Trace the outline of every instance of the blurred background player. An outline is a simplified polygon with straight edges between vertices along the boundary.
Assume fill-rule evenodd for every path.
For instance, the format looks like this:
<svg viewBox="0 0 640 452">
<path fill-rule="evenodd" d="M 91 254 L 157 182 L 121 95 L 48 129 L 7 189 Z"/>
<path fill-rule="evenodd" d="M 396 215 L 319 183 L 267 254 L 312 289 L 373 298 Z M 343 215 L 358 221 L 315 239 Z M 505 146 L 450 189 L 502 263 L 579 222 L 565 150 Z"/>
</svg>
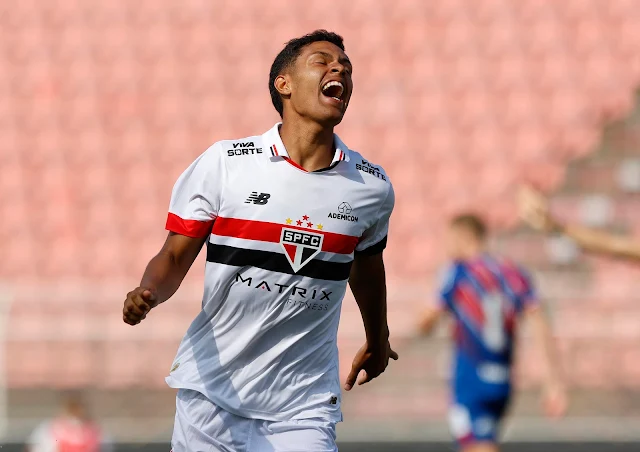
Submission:
<svg viewBox="0 0 640 452">
<path fill-rule="evenodd" d="M 419 327 L 422 334 L 429 334 L 445 313 L 451 315 L 455 322 L 455 364 L 452 381 L 452 404 L 449 415 L 451 431 L 463 452 L 490 452 L 498 450 L 497 442 L 499 424 L 508 407 L 512 389 L 512 366 L 517 317 L 524 315 L 530 321 L 535 339 L 542 346 L 547 376 L 543 391 L 544 409 L 549 416 L 562 416 L 566 410 L 567 400 L 560 374 L 560 367 L 549 325 L 539 301 L 534 292 L 529 276 L 517 265 L 505 259 L 495 257 L 487 252 L 485 243 L 487 228 L 480 218 L 471 214 L 462 214 L 451 221 L 447 239 L 448 250 L 451 261 L 439 293 L 440 302 L 423 314 Z"/>
<path fill-rule="evenodd" d="M 565 224 L 553 216 L 550 211 L 547 199 L 538 191 L 530 187 L 523 187 L 520 192 L 519 200 L 520 216 L 526 223 L 536 230 L 549 233 L 563 234 L 570 238 L 580 247 L 586 251 L 640 262 L 640 241 L 635 239 L 590 228 L 572 224 Z"/>
<path fill-rule="evenodd" d="M 91 419 L 86 402 L 82 394 L 78 392 L 67 392 L 62 395 L 62 405 L 60 413 L 53 419 L 42 424 L 34 431 L 28 441 L 27 452 L 111 452 L 113 449 L 103 430 Z"/>
</svg>

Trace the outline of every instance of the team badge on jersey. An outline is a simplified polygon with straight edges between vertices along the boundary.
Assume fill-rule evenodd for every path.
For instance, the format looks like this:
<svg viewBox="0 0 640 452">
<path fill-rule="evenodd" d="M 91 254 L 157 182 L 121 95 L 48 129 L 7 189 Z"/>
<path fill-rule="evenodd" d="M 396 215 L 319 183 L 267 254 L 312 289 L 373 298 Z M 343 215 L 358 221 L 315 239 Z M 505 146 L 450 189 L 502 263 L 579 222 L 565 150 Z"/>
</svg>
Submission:
<svg viewBox="0 0 640 452">
<path fill-rule="evenodd" d="M 296 229 L 283 226 L 281 233 L 280 243 L 285 252 L 285 255 L 293 270 L 296 273 L 307 264 L 321 251 L 324 236 L 322 234 L 306 230 Z M 314 224 L 310 222 L 307 215 L 303 217 L 307 227 L 311 228 Z M 303 221 L 299 220 L 295 223 L 299 226 L 303 226 Z M 287 224 L 293 224 L 292 220 L 287 219 Z M 315 226 L 321 230 L 321 225 Z"/>
</svg>

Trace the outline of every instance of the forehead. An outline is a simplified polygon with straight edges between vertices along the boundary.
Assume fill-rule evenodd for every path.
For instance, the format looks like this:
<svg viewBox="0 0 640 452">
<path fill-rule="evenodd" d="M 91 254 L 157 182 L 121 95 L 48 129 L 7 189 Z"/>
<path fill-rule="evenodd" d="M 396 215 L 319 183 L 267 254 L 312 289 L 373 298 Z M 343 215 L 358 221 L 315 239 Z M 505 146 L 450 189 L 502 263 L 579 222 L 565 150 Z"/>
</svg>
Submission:
<svg viewBox="0 0 640 452">
<path fill-rule="evenodd" d="M 463 224 L 455 223 L 451 223 L 453 224 L 450 224 L 448 229 L 450 233 L 456 234 L 465 233 L 469 232 L 469 227 Z"/>
<path fill-rule="evenodd" d="M 337 59 L 346 57 L 346 53 L 336 45 L 327 41 L 317 41 L 319 42 L 314 42 L 304 47 L 301 52 L 299 56 L 308 56 L 315 53 L 322 52 L 331 55 Z"/>
</svg>

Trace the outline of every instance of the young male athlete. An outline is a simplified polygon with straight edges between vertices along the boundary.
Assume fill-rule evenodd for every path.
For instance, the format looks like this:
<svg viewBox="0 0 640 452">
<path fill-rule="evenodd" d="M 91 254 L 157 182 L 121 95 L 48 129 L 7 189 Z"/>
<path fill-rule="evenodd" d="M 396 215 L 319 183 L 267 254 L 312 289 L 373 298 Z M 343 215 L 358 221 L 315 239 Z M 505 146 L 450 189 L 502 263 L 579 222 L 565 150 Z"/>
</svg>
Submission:
<svg viewBox="0 0 640 452">
<path fill-rule="evenodd" d="M 204 243 L 208 249 L 202 310 L 187 331 L 166 382 L 179 392 L 172 444 L 174 452 L 205 450 L 254 452 L 273 451 L 335 451 L 335 423 L 342 420 L 337 341 L 340 309 L 348 281 L 362 314 L 367 342 L 357 353 L 344 387 L 347 391 L 380 375 L 397 355 L 390 347 L 386 313 L 386 287 L 382 252 L 386 245 L 389 219 L 394 205 L 394 192 L 385 172 L 348 148 L 332 130 L 342 119 L 353 91 L 352 66 L 339 35 L 321 30 L 288 42 L 272 64 L 268 83 L 272 100 L 283 121 L 262 135 L 215 143 L 181 175 L 173 190 L 166 227 L 170 232 L 162 250 L 149 263 L 139 287 L 128 294 L 123 308 L 124 321 L 134 326 L 146 317 L 152 308 L 172 297 Z"/>
<path fill-rule="evenodd" d="M 486 226 L 476 215 L 466 214 L 455 217 L 451 222 L 448 237 L 449 254 L 452 260 L 439 293 L 440 302 L 423 314 L 419 327 L 423 334 L 428 334 L 445 312 L 454 318 L 455 364 L 452 381 L 453 397 L 449 418 L 452 433 L 463 452 L 497 452 L 497 436 L 499 424 L 508 406 L 512 387 L 512 362 L 517 318 L 523 314 L 531 321 L 534 337 L 542 347 L 544 362 L 540 363 L 547 371 L 547 380 L 543 391 L 546 411 L 551 416 L 560 416 L 566 409 L 566 395 L 560 380 L 559 365 L 549 326 L 527 274 L 517 265 L 505 259 L 495 257 L 487 253 L 485 245 Z"/>
<path fill-rule="evenodd" d="M 631 261 L 640 262 L 640 241 L 626 237 L 576 225 L 563 224 L 551 215 L 547 201 L 543 195 L 531 187 L 522 187 L 519 199 L 520 214 L 524 221 L 536 230 L 549 233 L 563 234 L 570 238 L 585 251 L 607 255 L 618 258 L 627 259 Z"/>
</svg>

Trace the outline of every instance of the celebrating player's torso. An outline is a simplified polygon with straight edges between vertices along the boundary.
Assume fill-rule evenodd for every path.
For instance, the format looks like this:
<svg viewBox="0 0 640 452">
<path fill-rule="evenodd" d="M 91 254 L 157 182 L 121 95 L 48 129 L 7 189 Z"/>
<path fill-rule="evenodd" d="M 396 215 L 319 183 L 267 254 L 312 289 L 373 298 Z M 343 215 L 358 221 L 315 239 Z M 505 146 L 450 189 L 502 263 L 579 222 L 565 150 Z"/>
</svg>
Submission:
<svg viewBox="0 0 640 452">
<path fill-rule="evenodd" d="M 473 397 L 474 394 L 499 396 L 508 393 L 510 389 L 511 365 L 516 319 L 526 306 L 535 300 L 528 278 L 517 266 L 509 262 L 485 254 L 478 258 L 468 261 L 459 261 L 453 264 L 449 272 L 441 294 L 442 300 L 447 310 L 451 311 L 455 318 L 456 362 L 454 376 L 454 388 L 458 397 Z"/>
<path fill-rule="evenodd" d="M 182 341 L 168 381 L 171 387 L 195 389 L 226 410 L 245 417 L 272 420 L 318 417 L 334 421 L 340 420 L 340 390 L 336 341 L 340 310 L 354 253 L 376 253 L 384 247 L 394 198 L 391 186 L 383 170 L 370 164 L 335 137 L 336 150 L 332 165 L 325 170 L 309 173 L 289 160 L 276 126 L 264 135 L 216 143 L 195 161 L 179 179 L 173 191 L 167 228 L 182 235 L 203 236 L 211 232 L 208 242 L 203 308 Z"/>
</svg>

